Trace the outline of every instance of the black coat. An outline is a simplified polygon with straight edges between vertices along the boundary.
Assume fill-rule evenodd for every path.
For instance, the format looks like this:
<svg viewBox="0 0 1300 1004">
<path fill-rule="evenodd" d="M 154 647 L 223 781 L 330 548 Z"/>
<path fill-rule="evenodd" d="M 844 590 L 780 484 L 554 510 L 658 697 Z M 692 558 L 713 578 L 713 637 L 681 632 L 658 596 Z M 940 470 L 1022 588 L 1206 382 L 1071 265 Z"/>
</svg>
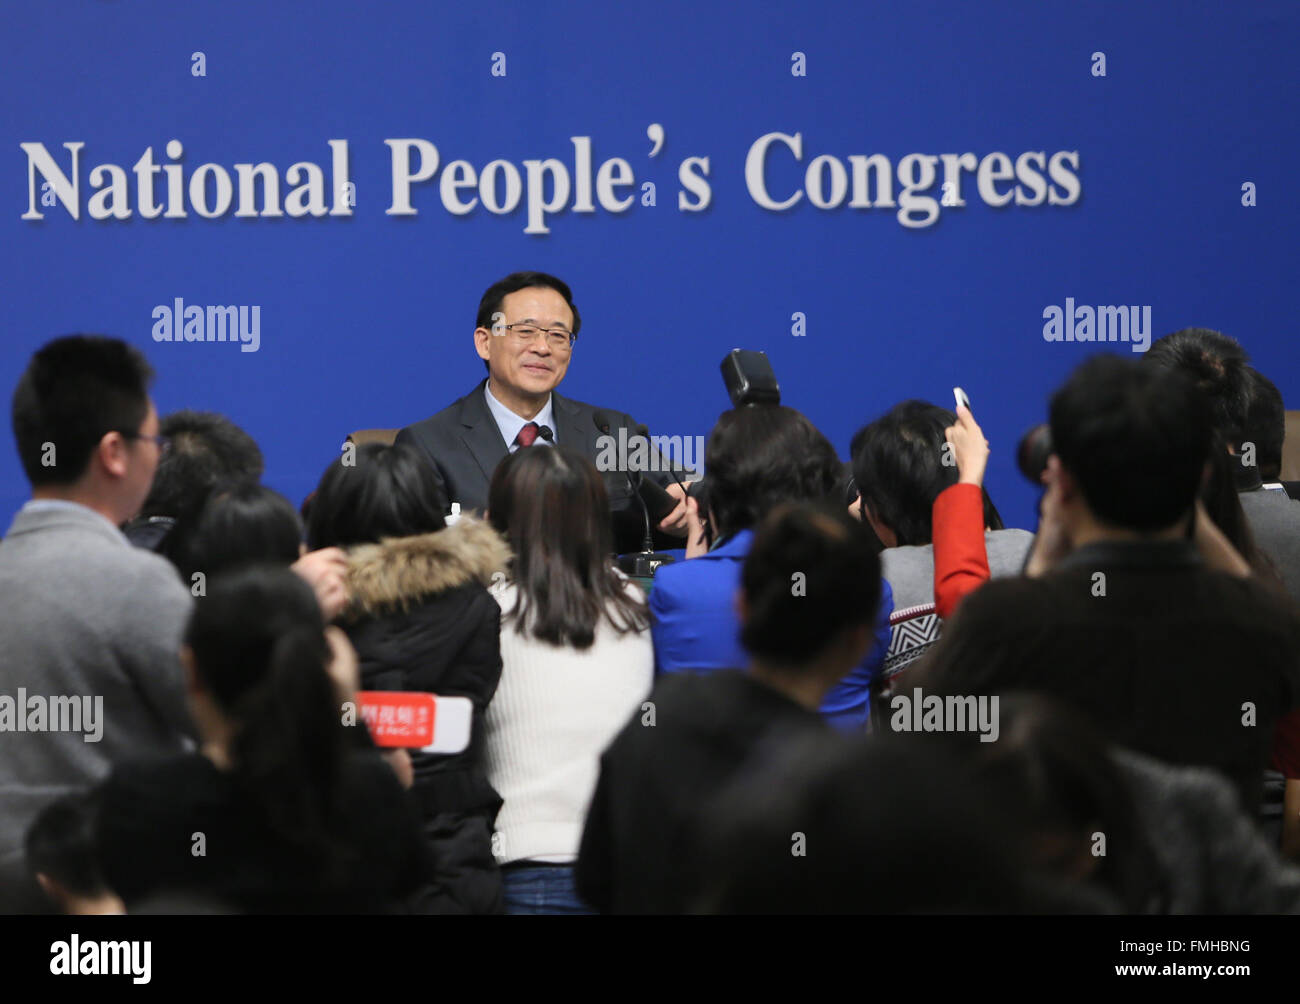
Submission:
<svg viewBox="0 0 1300 1004">
<path fill-rule="evenodd" d="M 470 743 L 464 752 L 452 755 L 410 752 L 414 773 L 413 794 L 423 813 L 426 833 L 434 847 L 440 874 L 455 901 L 468 912 L 491 912 L 499 893 L 499 879 L 491 851 L 491 833 L 502 799 L 488 782 L 483 756 L 484 714 L 500 679 L 500 607 L 485 587 L 506 565 L 509 550 L 491 526 L 469 517 L 442 531 L 351 549 L 348 575 L 352 601 L 341 622 L 358 653 L 363 690 L 414 691 L 469 698 L 474 706 Z"/>
</svg>

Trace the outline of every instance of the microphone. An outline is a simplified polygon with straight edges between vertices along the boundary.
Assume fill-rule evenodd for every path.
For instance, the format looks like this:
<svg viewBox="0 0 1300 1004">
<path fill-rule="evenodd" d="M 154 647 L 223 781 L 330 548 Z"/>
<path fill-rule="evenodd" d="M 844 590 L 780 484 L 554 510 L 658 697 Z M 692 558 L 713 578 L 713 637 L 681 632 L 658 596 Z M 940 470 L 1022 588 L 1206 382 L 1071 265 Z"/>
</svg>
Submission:
<svg viewBox="0 0 1300 1004">
<path fill-rule="evenodd" d="M 666 461 L 668 464 L 668 471 L 677 485 L 682 491 L 684 500 L 689 494 L 689 490 L 679 475 L 679 473 L 675 467 L 672 458 L 668 457 Z M 639 424 L 635 430 L 635 434 L 649 443 L 650 439 L 648 428 L 645 424 Z M 672 508 L 676 508 L 675 500 Z"/>
<path fill-rule="evenodd" d="M 683 498 L 694 498 L 699 506 L 705 529 L 705 540 L 711 542 L 712 538 L 712 531 L 709 527 L 707 516 L 707 508 L 705 479 L 701 477 L 690 483 L 684 482 L 672 459 L 668 457 L 669 472 L 677 486 L 682 490 Z M 647 436 L 646 426 L 642 425 L 640 429 Z"/>
<path fill-rule="evenodd" d="M 549 443 L 554 444 L 554 432 L 550 427 L 544 424 L 540 424 L 538 430 L 538 436 L 542 439 Z"/>
<path fill-rule="evenodd" d="M 644 480 L 642 472 L 637 470 L 634 478 L 631 471 L 628 472 L 629 483 L 632 484 L 643 511 L 644 519 L 644 534 L 642 548 L 643 553 L 653 552 L 654 548 L 653 543 L 652 522 L 650 517 L 649 506 L 643 491 Z M 638 425 L 633 428 L 633 435 L 641 437 L 648 444 L 648 431 L 644 425 Z"/>
<path fill-rule="evenodd" d="M 621 466 L 629 487 L 642 509 L 644 532 L 641 552 L 619 556 L 618 563 L 621 570 L 630 575 L 643 578 L 652 578 L 659 566 L 675 561 L 670 555 L 654 551 L 653 536 L 649 507 L 643 489 L 652 486 L 662 494 L 666 494 L 657 484 L 642 481 L 641 473 L 628 470 L 625 463 Z M 593 423 L 603 435 L 612 436 L 612 429 L 616 420 L 615 416 L 604 410 L 596 410 L 593 414 Z M 634 434 L 648 437 L 646 427 L 642 425 L 634 428 Z"/>
<path fill-rule="evenodd" d="M 639 492 L 639 471 L 635 480 L 624 464 L 623 471 L 633 496 L 637 498 L 643 511 L 644 522 L 643 553 L 653 552 L 653 541 L 648 507 Z M 615 419 L 609 412 L 602 410 L 596 410 L 593 414 L 593 421 L 597 429 L 607 436 L 612 436 L 611 429 Z"/>
</svg>

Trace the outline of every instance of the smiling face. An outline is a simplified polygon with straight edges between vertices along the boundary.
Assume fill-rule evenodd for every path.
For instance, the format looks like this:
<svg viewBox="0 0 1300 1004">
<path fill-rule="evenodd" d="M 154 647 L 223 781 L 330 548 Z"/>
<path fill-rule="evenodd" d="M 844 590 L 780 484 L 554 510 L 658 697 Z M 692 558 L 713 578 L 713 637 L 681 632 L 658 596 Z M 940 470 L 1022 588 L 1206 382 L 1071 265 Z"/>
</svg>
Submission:
<svg viewBox="0 0 1300 1004">
<path fill-rule="evenodd" d="M 503 296 L 499 323 L 490 328 L 475 329 L 475 344 L 479 355 L 488 362 L 493 391 L 501 401 L 511 407 L 527 403 L 544 403 L 544 399 L 565 377 L 572 349 L 559 350 L 546 335 L 536 335 L 527 341 L 505 326 L 531 324 L 539 328 L 573 330 L 573 313 L 561 294 L 549 287 L 529 287 Z"/>
</svg>

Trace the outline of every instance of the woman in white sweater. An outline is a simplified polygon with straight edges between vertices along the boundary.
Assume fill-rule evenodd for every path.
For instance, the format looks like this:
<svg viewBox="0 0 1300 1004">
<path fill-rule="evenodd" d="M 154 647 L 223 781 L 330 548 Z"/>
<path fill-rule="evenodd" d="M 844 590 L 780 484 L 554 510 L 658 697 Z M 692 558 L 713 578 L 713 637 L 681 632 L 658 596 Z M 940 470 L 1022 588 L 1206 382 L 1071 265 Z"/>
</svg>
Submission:
<svg viewBox="0 0 1300 1004">
<path fill-rule="evenodd" d="M 573 869 L 603 750 L 641 706 L 653 683 L 653 652 L 647 606 L 642 591 L 613 567 L 608 496 L 593 463 L 583 455 L 563 447 L 529 446 L 510 454 L 496 469 L 489 491 L 489 521 L 507 539 L 513 554 L 509 578 L 490 588 L 502 609 L 500 682 L 486 715 L 486 760 L 490 782 L 504 800 L 493 839 L 493 851 L 503 870 L 506 911 L 514 914 L 591 913 L 574 892 Z"/>
</svg>

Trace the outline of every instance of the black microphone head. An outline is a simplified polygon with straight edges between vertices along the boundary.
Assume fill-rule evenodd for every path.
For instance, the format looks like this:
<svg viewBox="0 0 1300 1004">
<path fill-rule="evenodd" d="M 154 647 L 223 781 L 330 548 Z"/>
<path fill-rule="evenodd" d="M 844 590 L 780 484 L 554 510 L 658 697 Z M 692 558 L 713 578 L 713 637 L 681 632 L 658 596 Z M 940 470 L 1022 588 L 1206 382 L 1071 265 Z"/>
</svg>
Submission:
<svg viewBox="0 0 1300 1004">
<path fill-rule="evenodd" d="M 538 430 L 538 436 L 542 439 L 550 443 L 554 443 L 554 432 L 548 425 L 540 424 Z"/>
<path fill-rule="evenodd" d="M 613 424 L 613 416 L 609 413 L 603 410 L 596 410 L 593 415 L 593 421 L 598 430 L 608 435 Z"/>
<path fill-rule="evenodd" d="M 648 426 L 644 424 L 639 424 L 634 427 L 633 434 L 636 436 L 648 441 L 650 437 L 649 435 Z"/>
</svg>

